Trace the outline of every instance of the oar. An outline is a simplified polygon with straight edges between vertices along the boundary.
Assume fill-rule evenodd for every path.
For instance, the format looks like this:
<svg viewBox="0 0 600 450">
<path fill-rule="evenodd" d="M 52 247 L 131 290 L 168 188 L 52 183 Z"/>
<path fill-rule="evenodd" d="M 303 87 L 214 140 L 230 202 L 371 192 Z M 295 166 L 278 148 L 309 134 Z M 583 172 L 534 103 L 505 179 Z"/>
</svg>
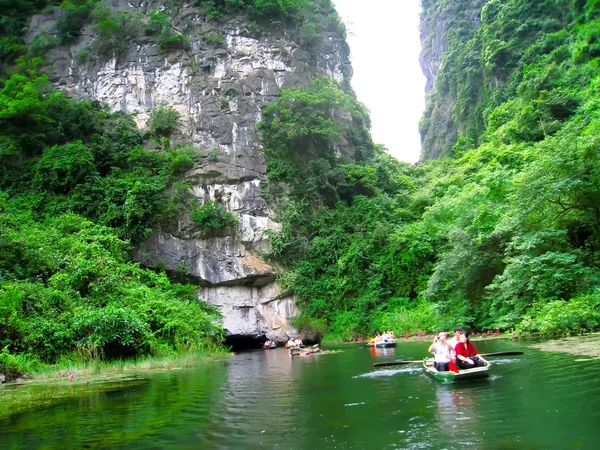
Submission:
<svg viewBox="0 0 600 450">
<path fill-rule="evenodd" d="M 423 360 L 410 360 L 408 361 L 394 361 L 388 362 L 374 363 L 373 366 L 375 367 L 392 366 L 396 365 L 413 364 L 423 363 Z"/>
<path fill-rule="evenodd" d="M 505 356 L 509 356 L 522 355 L 525 353 L 521 351 L 506 351 L 504 352 L 500 352 L 492 353 L 482 354 L 480 355 L 486 357 Z"/>
<path fill-rule="evenodd" d="M 406 361 L 396 361 L 376 363 L 372 365 L 375 367 L 381 367 L 399 365 L 411 364 L 415 364 L 422 363 L 424 360 L 410 360 Z M 504 352 L 499 352 L 493 353 L 481 354 L 481 356 L 486 357 L 505 356 L 509 356 L 522 355 L 525 353 L 521 351 L 506 351 Z"/>
</svg>

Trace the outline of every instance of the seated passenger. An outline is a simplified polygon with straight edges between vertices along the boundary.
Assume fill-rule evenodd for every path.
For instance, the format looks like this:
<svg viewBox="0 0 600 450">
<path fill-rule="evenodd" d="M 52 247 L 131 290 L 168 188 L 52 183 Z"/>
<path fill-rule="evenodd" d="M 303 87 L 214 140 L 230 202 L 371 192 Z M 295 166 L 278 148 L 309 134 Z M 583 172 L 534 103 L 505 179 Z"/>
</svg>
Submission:
<svg viewBox="0 0 600 450">
<path fill-rule="evenodd" d="M 457 343 L 458 345 L 459 341 L 459 337 L 463 330 L 461 327 L 455 327 L 453 330 L 454 334 L 452 338 L 448 340 L 449 343 L 452 347 L 454 349 Z"/>
<path fill-rule="evenodd" d="M 484 366 L 487 362 L 483 357 L 479 356 L 475 347 L 468 338 L 468 334 L 463 332 L 459 337 L 459 341 L 454 349 L 456 356 L 456 364 L 459 369 L 470 369 L 476 367 Z"/>
<path fill-rule="evenodd" d="M 452 348 L 450 344 L 446 341 L 448 335 L 445 331 L 440 331 L 434 338 L 433 342 L 429 347 L 428 351 L 434 355 L 434 366 L 436 370 L 440 371 L 448 371 L 450 362 L 452 357 Z"/>
</svg>

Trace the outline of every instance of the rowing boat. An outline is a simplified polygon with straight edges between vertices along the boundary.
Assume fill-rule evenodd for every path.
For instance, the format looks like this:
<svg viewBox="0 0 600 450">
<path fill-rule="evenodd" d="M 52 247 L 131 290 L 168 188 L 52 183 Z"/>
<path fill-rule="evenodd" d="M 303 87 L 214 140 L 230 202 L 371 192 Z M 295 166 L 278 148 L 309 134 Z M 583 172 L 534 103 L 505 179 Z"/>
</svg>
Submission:
<svg viewBox="0 0 600 450">
<path fill-rule="evenodd" d="M 489 372 L 491 365 L 489 362 L 484 366 L 468 369 L 461 370 L 457 373 L 449 371 L 441 372 L 436 370 L 433 366 L 433 359 L 425 359 L 423 362 L 423 366 L 427 374 L 439 381 L 445 382 L 462 381 L 489 377 Z"/>
<path fill-rule="evenodd" d="M 396 342 L 385 342 L 381 343 L 377 343 L 377 344 L 369 343 L 368 342 L 367 347 L 386 348 L 389 348 L 396 347 Z"/>
<path fill-rule="evenodd" d="M 290 348 L 289 350 L 291 355 L 294 356 L 304 356 L 316 353 L 318 353 L 322 352 L 322 349 L 318 346 L 320 345 L 316 344 L 312 346 L 307 348 Z"/>
</svg>

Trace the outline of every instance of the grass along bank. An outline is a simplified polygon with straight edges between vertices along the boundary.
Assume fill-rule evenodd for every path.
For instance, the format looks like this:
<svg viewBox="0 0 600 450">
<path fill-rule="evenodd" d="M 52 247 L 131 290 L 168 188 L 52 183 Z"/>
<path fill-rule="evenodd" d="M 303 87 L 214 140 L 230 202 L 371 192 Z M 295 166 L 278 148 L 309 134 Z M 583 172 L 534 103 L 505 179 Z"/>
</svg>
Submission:
<svg viewBox="0 0 600 450">
<path fill-rule="evenodd" d="M 87 383 L 99 381 L 104 381 L 108 378 L 118 379 L 124 376 L 133 376 L 156 371 L 185 369 L 199 366 L 217 360 L 228 358 L 232 354 L 224 349 L 220 349 L 210 352 L 187 352 L 175 355 L 159 357 L 149 356 L 111 361 L 94 360 L 77 362 L 70 362 L 46 366 L 34 370 L 17 379 L 17 383 L 60 383 Z"/>
<path fill-rule="evenodd" d="M 134 359 L 108 362 L 100 361 L 75 362 L 48 366 L 41 370 L 32 373 L 25 379 L 0 385 L 0 419 L 15 414 L 46 407 L 69 399 L 132 387 L 137 384 L 146 382 L 148 374 L 163 371 L 188 369 L 208 364 L 215 361 L 228 358 L 232 354 L 224 350 L 212 352 L 190 352 L 164 357 L 141 357 Z"/>
</svg>

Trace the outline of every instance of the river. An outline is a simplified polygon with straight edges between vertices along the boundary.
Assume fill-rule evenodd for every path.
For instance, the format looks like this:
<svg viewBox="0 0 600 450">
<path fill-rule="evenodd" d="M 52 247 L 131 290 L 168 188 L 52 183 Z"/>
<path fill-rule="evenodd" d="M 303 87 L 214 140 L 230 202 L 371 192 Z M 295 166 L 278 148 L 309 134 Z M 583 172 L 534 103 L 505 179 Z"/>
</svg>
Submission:
<svg viewBox="0 0 600 450">
<path fill-rule="evenodd" d="M 250 351 L 195 369 L 155 373 L 131 383 L 118 383 L 100 392 L 90 387 L 75 397 L 0 419 L 0 448 L 15 449 L 53 448 L 206 449 L 465 449 L 600 449 L 600 360 L 575 362 L 580 356 L 539 351 L 517 341 L 495 340 L 475 341 L 480 353 L 524 349 L 524 356 L 494 358 L 490 378 L 461 384 L 442 384 L 428 377 L 418 365 L 397 366 L 377 369 L 371 363 L 397 359 L 420 359 L 429 344 L 425 342 L 400 343 L 396 349 L 368 349 L 358 345 L 340 345 L 338 353 L 291 358 L 285 349 Z M 73 389 L 66 385 L 47 387 L 43 389 Z"/>
</svg>

